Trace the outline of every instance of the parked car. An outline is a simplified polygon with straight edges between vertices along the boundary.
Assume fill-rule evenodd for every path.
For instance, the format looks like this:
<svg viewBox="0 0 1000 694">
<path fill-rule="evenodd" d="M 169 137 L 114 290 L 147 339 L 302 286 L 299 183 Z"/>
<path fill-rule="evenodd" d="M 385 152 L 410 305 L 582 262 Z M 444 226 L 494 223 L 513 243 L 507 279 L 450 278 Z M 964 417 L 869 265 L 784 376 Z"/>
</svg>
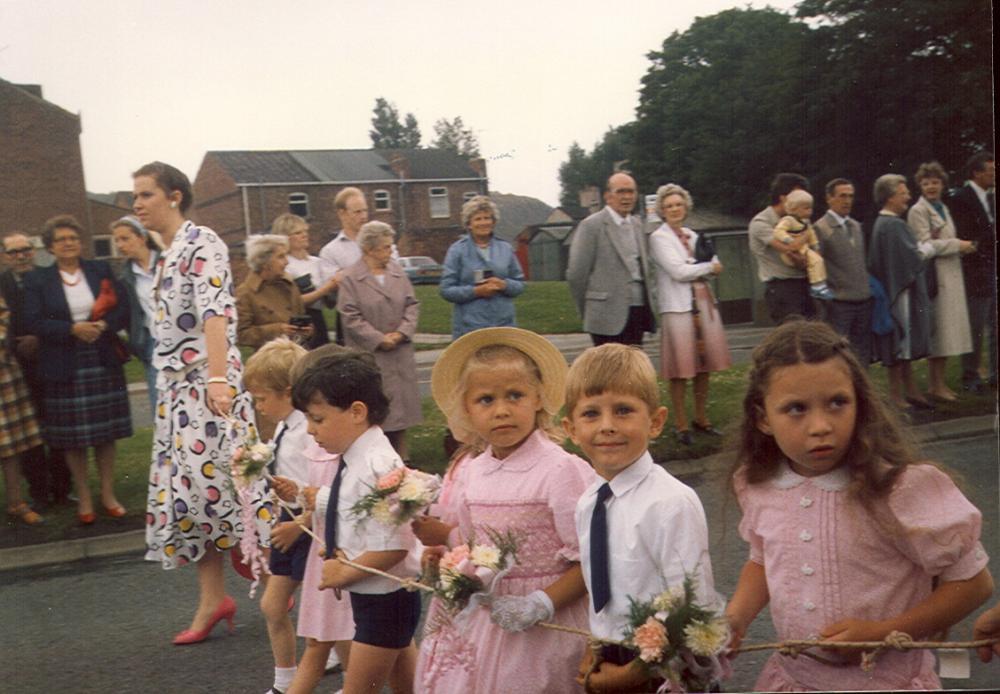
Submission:
<svg viewBox="0 0 1000 694">
<path fill-rule="evenodd" d="M 398 262 L 402 267 L 410 280 L 412 284 L 439 284 L 443 273 L 443 266 L 439 264 L 430 257 L 424 256 L 407 256 L 405 257 L 400 257 Z"/>
</svg>

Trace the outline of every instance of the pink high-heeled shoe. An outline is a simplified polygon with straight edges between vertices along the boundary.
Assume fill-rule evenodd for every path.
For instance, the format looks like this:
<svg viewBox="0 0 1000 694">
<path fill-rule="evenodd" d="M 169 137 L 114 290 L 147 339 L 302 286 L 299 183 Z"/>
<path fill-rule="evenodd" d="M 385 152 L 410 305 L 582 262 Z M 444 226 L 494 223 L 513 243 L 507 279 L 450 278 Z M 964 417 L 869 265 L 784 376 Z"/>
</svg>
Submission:
<svg viewBox="0 0 1000 694">
<path fill-rule="evenodd" d="M 206 627 L 201 630 L 187 629 L 177 634 L 173 640 L 173 645 L 187 645 L 202 642 L 207 638 L 217 623 L 223 619 L 227 621 L 229 634 L 234 633 L 234 617 L 236 609 L 236 605 L 233 599 L 227 595 L 212 615 Z"/>
</svg>

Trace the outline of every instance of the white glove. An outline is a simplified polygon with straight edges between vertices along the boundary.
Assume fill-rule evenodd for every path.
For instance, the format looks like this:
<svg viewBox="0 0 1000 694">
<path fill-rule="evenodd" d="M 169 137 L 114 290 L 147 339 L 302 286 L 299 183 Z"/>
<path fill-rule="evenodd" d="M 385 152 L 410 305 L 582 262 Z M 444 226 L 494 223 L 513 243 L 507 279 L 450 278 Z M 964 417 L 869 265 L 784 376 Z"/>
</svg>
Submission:
<svg viewBox="0 0 1000 694">
<path fill-rule="evenodd" d="M 527 629 L 539 622 L 551 620 L 554 614 L 554 607 L 552 601 L 546 593 L 539 589 L 526 596 L 501 596 L 493 599 L 491 614 L 491 620 L 506 631 L 519 632 Z"/>
</svg>

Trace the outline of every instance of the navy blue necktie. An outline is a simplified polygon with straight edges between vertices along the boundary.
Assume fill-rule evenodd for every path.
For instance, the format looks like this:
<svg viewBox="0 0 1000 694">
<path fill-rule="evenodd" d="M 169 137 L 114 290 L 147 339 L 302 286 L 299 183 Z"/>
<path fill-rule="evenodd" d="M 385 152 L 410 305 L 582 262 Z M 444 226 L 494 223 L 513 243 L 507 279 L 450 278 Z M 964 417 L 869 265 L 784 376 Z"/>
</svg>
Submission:
<svg viewBox="0 0 1000 694">
<path fill-rule="evenodd" d="M 607 482 L 599 488 L 594 509 L 591 517 L 590 534 L 590 561 L 591 591 L 595 613 L 600 612 L 610 599 L 610 588 L 607 523 L 605 502 L 612 494 L 611 486 Z"/>
<path fill-rule="evenodd" d="M 272 458 L 267 467 L 268 471 L 272 476 L 276 474 L 277 456 L 282 439 L 288 429 L 287 425 L 283 421 L 279 424 L 281 428 L 274 440 L 274 446 L 272 450 Z"/>
<path fill-rule="evenodd" d="M 330 494 L 327 502 L 325 532 L 325 542 L 327 550 L 327 558 L 333 558 L 337 547 L 336 542 L 336 535 L 337 527 L 339 494 L 345 462 L 343 458 L 341 458 L 332 484 Z"/>
</svg>

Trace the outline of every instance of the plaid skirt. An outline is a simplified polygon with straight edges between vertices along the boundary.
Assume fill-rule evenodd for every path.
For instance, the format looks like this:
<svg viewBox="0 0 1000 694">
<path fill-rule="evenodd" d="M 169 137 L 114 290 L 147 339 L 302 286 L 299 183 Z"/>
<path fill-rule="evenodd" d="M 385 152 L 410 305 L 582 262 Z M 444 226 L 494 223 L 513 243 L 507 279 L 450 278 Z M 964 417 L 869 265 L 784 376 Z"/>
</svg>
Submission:
<svg viewBox="0 0 1000 694">
<path fill-rule="evenodd" d="M 11 358 L 10 362 L 0 361 L 0 459 L 6 459 L 38 446 L 42 443 L 39 427 L 27 386 L 17 363 Z"/>
<path fill-rule="evenodd" d="M 81 448 L 109 443 L 132 435 L 130 409 L 124 373 L 122 367 L 108 368 L 102 366 L 97 346 L 80 343 L 76 345 L 77 365 L 73 380 L 69 382 L 43 382 L 44 433 L 46 442 L 54 448 Z"/>
</svg>

